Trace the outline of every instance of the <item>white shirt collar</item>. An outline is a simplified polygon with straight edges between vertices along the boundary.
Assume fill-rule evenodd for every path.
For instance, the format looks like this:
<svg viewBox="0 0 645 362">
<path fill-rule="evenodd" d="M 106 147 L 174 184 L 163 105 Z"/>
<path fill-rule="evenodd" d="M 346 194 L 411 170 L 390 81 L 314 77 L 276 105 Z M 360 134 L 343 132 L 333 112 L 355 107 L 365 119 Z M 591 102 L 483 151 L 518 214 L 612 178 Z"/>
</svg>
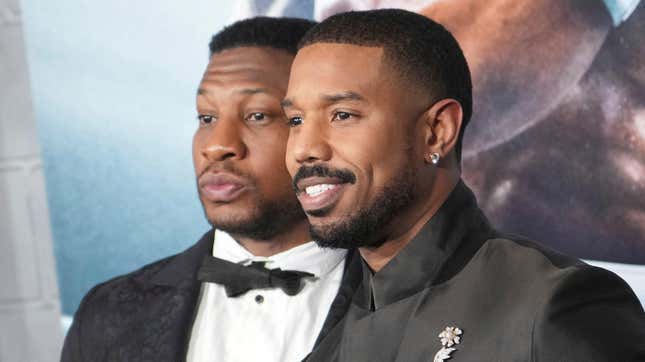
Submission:
<svg viewBox="0 0 645 362">
<path fill-rule="evenodd" d="M 227 233 L 217 229 L 214 237 L 213 256 L 232 262 L 246 265 L 254 261 L 266 261 L 266 267 L 270 269 L 279 268 L 283 270 L 294 270 L 308 272 L 313 274 L 318 277 L 322 277 L 328 273 L 344 259 L 347 251 L 343 249 L 338 249 L 322 248 L 313 241 L 308 242 L 279 253 L 268 257 L 256 256 L 252 254 L 242 246 Z"/>
</svg>

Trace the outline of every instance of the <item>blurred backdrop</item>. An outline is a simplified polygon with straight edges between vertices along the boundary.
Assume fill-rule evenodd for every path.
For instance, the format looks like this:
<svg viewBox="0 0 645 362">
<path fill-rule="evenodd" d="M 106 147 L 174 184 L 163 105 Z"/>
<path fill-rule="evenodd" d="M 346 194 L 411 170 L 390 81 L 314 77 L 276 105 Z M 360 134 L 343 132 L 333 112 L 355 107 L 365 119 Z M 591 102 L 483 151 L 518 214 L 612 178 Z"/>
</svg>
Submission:
<svg viewBox="0 0 645 362">
<path fill-rule="evenodd" d="M 105 2 L 78 0 L 49 1 L 43 0 L 23 0 L 24 28 L 34 104 L 44 163 L 63 314 L 73 315 L 81 298 L 92 285 L 181 250 L 194 242 L 208 228 L 196 195 L 191 153 L 192 135 L 197 125 L 194 103 L 197 85 L 208 60 L 209 38 L 230 20 L 230 4 L 209 0 L 191 1 L 189 7 L 178 1 L 133 1 L 120 0 Z"/>
<path fill-rule="evenodd" d="M 645 34 L 645 2 L 638 0 L 491 0 L 487 1 L 471 0 L 246 0 L 236 7 L 234 17 L 241 18 L 257 15 L 284 16 L 301 16 L 319 20 L 342 11 L 382 8 L 402 8 L 428 16 L 444 25 L 459 41 L 469 63 L 473 80 L 474 113 L 465 133 L 463 161 L 463 177 L 474 190 L 480 205 L 495 226 L 504 231 L 525 235 L 555 249 L 612 270 L 628 281 L 645 302 L 645 60 L 645 45 L 640 34 Z"/>
</svg>

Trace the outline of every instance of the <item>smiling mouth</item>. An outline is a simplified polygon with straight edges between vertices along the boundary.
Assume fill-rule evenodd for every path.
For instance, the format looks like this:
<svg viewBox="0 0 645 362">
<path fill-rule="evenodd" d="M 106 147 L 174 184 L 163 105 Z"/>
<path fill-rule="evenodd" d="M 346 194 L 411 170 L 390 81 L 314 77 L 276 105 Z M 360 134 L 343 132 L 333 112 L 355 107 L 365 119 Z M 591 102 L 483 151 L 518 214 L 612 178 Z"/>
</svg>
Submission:
<svg viewBox="0 0 645 362">
<path fill-rule="evenodd" d="M 331 179 L 313 178 L 304 180 L 299 185 L 297 195 L 304 211 L 309 215 L 318 217 L 323 216 L 329 212 L 338 202 L 342 194 L 348 183 L 342 183 L 337 179 Z"/>
<path fill-rule="evenodd" d="M 315 197 L 320 195 L 326 192 L 327 191 L 332 190 L 340 186 L 337 184 L 316 184 L 318 185 L 309 186 L 305 188 L 304 192 L 310 197 Z"/>
</svg>

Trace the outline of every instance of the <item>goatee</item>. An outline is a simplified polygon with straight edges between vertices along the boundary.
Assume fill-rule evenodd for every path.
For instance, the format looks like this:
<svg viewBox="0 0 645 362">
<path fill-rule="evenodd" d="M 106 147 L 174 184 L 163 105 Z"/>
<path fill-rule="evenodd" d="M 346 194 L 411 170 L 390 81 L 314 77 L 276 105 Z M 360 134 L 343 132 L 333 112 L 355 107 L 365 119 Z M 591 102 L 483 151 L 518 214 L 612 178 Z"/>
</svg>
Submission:
<svg viewBox="0 0 645 362">
<path fill-rule="evenodd" d="M 376 194 L 372 202 L 364 209 L 359 210 L 346 219 L 338 222 L 310 226 L 310 232 L 313 239 L 322 247 L 350 249 L 360 247 L 379 247 L 386 241 L 382 231 L 400 211 L 406 208 L 415 199 L 415 173 L 412 167 L 403 166 L 403 170 Z"/>
</svg>

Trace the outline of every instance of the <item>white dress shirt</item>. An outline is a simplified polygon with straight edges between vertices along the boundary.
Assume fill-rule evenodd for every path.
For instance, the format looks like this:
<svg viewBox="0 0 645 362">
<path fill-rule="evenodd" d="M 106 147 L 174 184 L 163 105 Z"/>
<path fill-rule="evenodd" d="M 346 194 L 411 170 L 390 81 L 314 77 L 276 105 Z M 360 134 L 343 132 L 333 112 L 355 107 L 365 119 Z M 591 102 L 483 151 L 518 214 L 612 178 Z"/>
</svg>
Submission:
<svg viewBox="0 0 645 362">
<path fill-rule="evenodd" d="M 196 316 L 191 335 L 187 357 L 188 362 L 224 361 L 229 362 L 270 361 L 281 362 L 299 362 L 310 352 L 326 318 L 332 302 L 338 291 L 343 274 L 346 251 L 321 248 L 314 242 L 309 242 L 269 257 L 255 257 L 226 233 L 216 230 L 213 251 L 213 256 L 236 263 L 247 265 L 254 261 L 266 261 L 266 267 L 270 269 L 294 270 L 312 273 L 317 277 L 303 279 L 305 286 L 296 296 L 289 296 L 280 289 L 255 289 L 237 297 L 227 297 L 223 286 L 213 283 L 203 283 Z"/>
</svg>

